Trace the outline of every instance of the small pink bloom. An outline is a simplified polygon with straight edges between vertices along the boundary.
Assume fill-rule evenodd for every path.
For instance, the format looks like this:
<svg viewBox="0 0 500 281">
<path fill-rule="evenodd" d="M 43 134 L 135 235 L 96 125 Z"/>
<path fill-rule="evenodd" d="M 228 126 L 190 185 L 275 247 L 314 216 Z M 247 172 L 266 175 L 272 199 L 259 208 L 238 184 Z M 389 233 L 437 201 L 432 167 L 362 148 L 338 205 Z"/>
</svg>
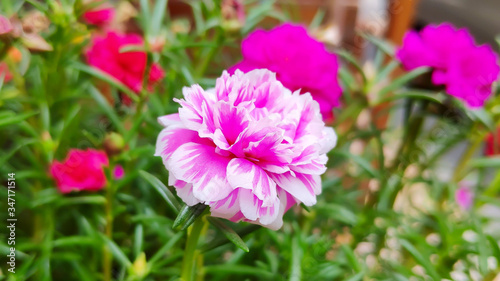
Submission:
<svg viewBox="0 0 500 281">
<path fill-rule="evenodd" d="M 117 167 L 116 165 L 113 171 L 113 175 L 114 179 L 119 180 L 123 178 L 124 174 L 124 170 L 122 166 L 121 165 L 117 165 Z"/>
<path fill-rule="evenodd" d="M 84 190 L 95 191 L 104 188 L 106 184 L 106 177 L 103 169 L 109 165 L 108 158 L 105 152 L 91 149 L 83 150 L 71 149 L 66 159 L 62 162 L 54 161 L 50 167 L 50 173 L 55 180 L 58 188 L 63 193 L 68 193 L 72 191 L 80 191 Z"/>
<path fill-rule="evenodd" d="M 232 73 L 237 69 L 246 72 L 255 69 L 265 68 L 275 72 L 278 80 L 286 87 L 292 91 L 301 90 L 301 93 L 309 92 L 319 105 L 324 118 L 333 118 L 332 108 L 339 106 L 342 90 L 339 85 L 337 76 L 339 66 L 335 55 L 327 51 L 323 43 L 319 42 L 310 36 L 305 28 L 287 23 L 268 31 L 258 30 L 251 33 L 242 43 L 242 50 L 243 60 L 228 70 Z"/>
<path fill-rule="evenodd" d="M 469 188 L 465 186 L 460 186 L 456 191 L 455 195 L 455 199 L 458 204 L 462 209 L 466 210 L 471 208 L 473 203 L 474 194 L 472 190 Z"/>
<path fill-rule="evenodd" d="M 317 195 L 321 193 L 321 174 L 325 173 L 327 158 L 326 153 L 336 145 L 336 136 L 333 129 L 324 125 L 318 103 L 314 101 L 309 93 L 299 95 L 298 91 L 293 93 L 280 83 L 273 72 L 263 69 L 251 71 L 245 74 L 238 70 L 231 76 L 225 71 L 217 81 L 215 89 L 206 91 L 198 85 L 183 89 L 184 99 L 176 100 L 181 106 L 178 114 L 167 115 L 159 118 L 159 122 L 165 127 L 158 136 L 155 155 L 161 156 L 166 168 L 169 172 L 169 184 L 176 188 L 177 193 L 186 204 L 191 205 L 202 203 L 210 206 L 212 216 L 220 217 L 236 221 L 244 220 L 274 229 L 281 228 L 283 215 L 292 205 L 301 202 L 308 206 L 315 205 Z"/>
<path fill-rule="evenodd" d="M 466 102 L 471 107 L 482 107 L 492 92 L 492 84 L 498 77 L 500 70 L 498 63 L 498 57 L 489 45 L 476 46 L 473 38 L 466 29 L 457 29 L 450 24 L 445 23 L 437 26 L 433 25 L 426 26 L 421 32 L 410 31 L 405 36 L 402 47 L 398 51 L 396 55 L 406 69 L 411 70 L 423 66 L 427 66 L 433 68 L 432 82 L 437 85 L 445 85 L 447 93 Z"/>
<path fill-rule="evenodd" d="M 83 19 L 84 19 L 86 23 L 102 27 L 107 25 L 112 22 L 113 19 L 115 14 L 115 9 L 111 7 L 109 8 L 99 8 L 87 11 L 83 14 Z"/>
<path fill-rule="evenodd" d="M 120 52 L 121 49 L 129 45 L 141 46 L 144 44 L 143 40 L 139 35 L 133 34 L 120 34 L 116 32 L 109 32 L 102 36 L 98 36 L 94 37 L 90 48 L 85 54 L 87 60 L 89 64 L 111 75 L 126 85 L 136 93 L 140 92 L 142 88 L 142 83 L 147 62 L 146 53 L 141 51 Z M 164 75 L 164 71 L 158 64 L 154 63 L 151 68 L 148 79 L 147 87 L 152 87 L 152 85 L 162 79 Z"/>
</svg>

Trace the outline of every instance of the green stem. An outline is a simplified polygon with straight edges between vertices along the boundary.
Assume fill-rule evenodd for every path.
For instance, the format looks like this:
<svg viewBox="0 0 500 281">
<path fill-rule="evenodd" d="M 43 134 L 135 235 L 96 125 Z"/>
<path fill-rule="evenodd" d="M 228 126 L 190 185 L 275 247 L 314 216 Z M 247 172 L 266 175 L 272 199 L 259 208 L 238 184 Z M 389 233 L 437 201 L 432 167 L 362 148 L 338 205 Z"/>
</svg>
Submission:
<svg viewBox="0 0 500 281">
<path fill-rule="evenodd" d="M 194 280 L 195 265 L 195 261 L 198 260 L 198 256 L 202 254 L 200 252 L 197 248 L 198 241 L 200 237 L 205 224 L 205 217 L 199 217 L 188 230 L 188 236 L 184 253 L 183 264 L 182 262 L 181 281 L 190 281 Z"/>
<path fill-rule="evenodd" d="M 203 60 L 199 63 L 197 68 L 195 70 L 196 78 L 200 78 L 203 77 L 209 65 L 209 63 L 213 61 L 213 57 L 217 54 L 218 50 L 224 39 L 223 33 L 218 29 L 217 29 L 215 37 L 215 41 L 218 45 L 210 49 L 206 55 L 202 54 L 203 58 Z"/>
<path fill-rule="evenodd" d="M 463 179 L 466 174 L 465 169 L 469 161 L 474 155 L 474 154 L 480 146 L 482 143 L 484 139 L 484 135 L 483 134 L 479 134 L 472 140 L 472 144 L 468 146 L 467 150 L 465 151 L 460 160 L 454 172 L 452 180 L 456 183 Z"/>
<path fill-rule="evenodd" d="M 112 202 L 113 196 L 113 190 L 111 185 L 106 186 L 106 197 L 105 214 L 106 220 L 105 233 L 106 237 L 112 240 L 113 226 Z M 112 258 L 110 250 L 108 246 L 104 244 L 103 253 L 103 272 L 105 281 L 111 281 L 112 279 L 111 272 L 112 274 Z M 114 169 L 112 166 L 110 170 Z M 111 181 L 111 177 L 107 177 L 110 179 Z"/>
</svg>

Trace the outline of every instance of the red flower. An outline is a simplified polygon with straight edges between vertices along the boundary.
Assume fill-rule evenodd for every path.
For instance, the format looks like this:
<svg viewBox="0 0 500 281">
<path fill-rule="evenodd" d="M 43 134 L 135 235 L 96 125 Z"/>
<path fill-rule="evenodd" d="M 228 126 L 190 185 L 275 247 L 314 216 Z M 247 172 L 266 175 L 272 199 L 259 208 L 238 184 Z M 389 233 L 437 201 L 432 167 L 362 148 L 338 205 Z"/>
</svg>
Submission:
<svg viewBox="0 0 500 281">
<path fill-rule="evenodd" d="M 108 167 L 109 163 L 108 158 L 105 152 L 91 149 L 83 150 L 71 149 L 66 159 L 62 162 L 54 161 L 50 168 L 50 173 L 55 180 L 58 188 L 63 193 L 68 193 L 72 191 L 77 191 L 88 190 L 95 191 L 104 188 L 106 184 L 106 177 L 104 173 L 104 167 Z"/>
<path fill-rule="evenodd" d="M 120 51 L 123 47 L 132 45 L 141 46 L 144 44 L 143 39 L 138 34 L 121 34 L 111 31 L 102 36 L 98 36 L 94 37 L 90 48 L 85 54 L 87 60 L 89 64 L 111 75 L 126 85 L 132 90 L 137 93 L 142 90 L 143 79 L 146 68 L 147 57 L 145 52 L 139 51 L 123 52 Z M 151 87 L 154 83 L 162 79 L 164 75 L 164 71 L 158 64 L 154 63 L 151 67 L 147 83 L 147 87 Z"/>
<path fill-rule="evenodd" d="M 99 9 L 95 9 L 87 11 L 83 14 L 83 19 L 89 24 L 99 26 L 101 27 L 107 25 L 113 20 L 115 13 L 115 9 L 113 8 L 97 8 Z"/>
<path fill-rule="evenodd" d="M 494 156 L 500 154 L 500 127 L 498 130 L 497 128 L 496 136 L 492 133 L 489 134 L 486 139 L 485 154 L 488 156 Z"/>
</svg>

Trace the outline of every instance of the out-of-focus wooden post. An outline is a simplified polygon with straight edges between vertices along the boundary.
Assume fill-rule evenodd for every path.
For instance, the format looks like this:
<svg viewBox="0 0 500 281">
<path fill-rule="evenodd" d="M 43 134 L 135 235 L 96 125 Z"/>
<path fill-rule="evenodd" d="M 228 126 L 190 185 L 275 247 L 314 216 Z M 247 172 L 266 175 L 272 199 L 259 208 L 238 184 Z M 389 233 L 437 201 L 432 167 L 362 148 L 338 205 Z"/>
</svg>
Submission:
<svg viewBox="0 0 500 281">
<path fill-rule="evenodd" d="M 405 33 L 411 26 L 416 11 L 416 7 L 418 3 L 418 0 L 389 0 L 389 12 L 390 20 L 388 29 L 387 34 L 387 38 L 391 41 L 396 44 L 401 44 L 403 37 Z"/>
<path fill-rule="evenodd" d="M 419 0 L 389 0 L 388 6 L 389 24 L 386 37 L 396 45 L 401 45 L 405 33 L 411 28 L 416 9 Z M 373 109 L 373 117 L 376 121 L 376 126 L 381 129 L 386 127 L 388 118 L 387 109 L 391 103 L 384 103 Z M 394 72 L 393 75 L 398 75 L 404 71 L 400 69 Z"/>
</svg>

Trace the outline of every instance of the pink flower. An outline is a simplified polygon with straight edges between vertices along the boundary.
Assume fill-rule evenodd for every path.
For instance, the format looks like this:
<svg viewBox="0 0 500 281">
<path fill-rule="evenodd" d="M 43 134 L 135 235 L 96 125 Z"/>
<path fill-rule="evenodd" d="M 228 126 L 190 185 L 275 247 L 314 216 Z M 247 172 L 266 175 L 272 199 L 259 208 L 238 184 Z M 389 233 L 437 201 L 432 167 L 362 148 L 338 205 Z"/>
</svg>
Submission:
<svg viewBox="0 0 500 281">
<path fill-rule="evenodd" d="M 86 58 L 89 64 L 111 75 L 129 87 L 135 92 L 140 92 L 142 88 L 142 83 L 147 63 L 146 53 L 141 51 L 119 52 L 123 47 L 132 45 L 143 46 L 143 40 L 139 35 L 133 34 L 127 34 L 125 35 L 114 32 L 109 32 L 102 36 L 97 36 L 93 38 L 92 45 L 89 50 L 85 53 Z M 154 63 L 151 68 L 148 79 L 148 86 L 151 87 L 156 82 L 162 79 L 164 75 L 162 68 L 158 64 Z"/>
<path fill-rule="evenodd" d="M 234 221 L 244 220 L 274 229 L 281 228 L 283 215 L 292 205 L 301 202 L 308 206 L 316 204 L 316 195 L 321 193 L 321 174 L 325 172 L 327 159 L 326 153 L 335 146 L 336 136 L 333 129 L 325 126 L 320 113 L 318 103 L 314 101 L 309 93 L 299 95 L 298 91 L 293 93 L 276 80 L 275 74 L 268 70 L 254 70 L 245 74 L 238 70 L 231 76 L 225 71 L 217 81 L 214 90 L 204 90 L 198 85 L 183 89 L 184 100 L 176 100 L 181 106 L 178 114 L 167 115 L 159 118 L 159 122 L 165 127 L 158 136 L 155 155 L 162 157 L 164 165 L 169 172 L 169 184 L 174 186 L 181 199 L 188 205 L 202 203 L 210 206 L 212 216 L 225 218 Z"/>
<path fill-rule="evenodd" d="M 62 162 L 54 161 L 50 167 L 50 173 L 55 180 L 58 188 L 63 193 L 68 193 L 72 191 L 80 191 L 85 190 L 94 191 L 102 189 L 106 184 L 106 177 L 103 169 L 109 165 L 108 158 L 105 152 L 91 149 L 83 150 L 71 149 L 66 159 Z"/>
<path fill-rule="evenodd" d="M 0 15 L 0 36 L 2 36 L 10 33 L 13 31 L 13 27 L 12 24 L 8 18 L 7 18 L 2 15 Z"/>
<path fill-rule="evenodd" d="M 474 195 L 473 191 L 469 188 L 465 186 L 461 186 L 461 187 L 457 189 L 455 195 L 455 199 L 458 204 L 462 209 L 467 210 L 472 206 L 473 202 Z"/>
<path fill-rule="evenodd" d="M 450 24 L 445 23 L 437 26 L 431 25 L 427 26 L 419 33 L 412 31 L 406 34 L 401 48 L 396 55 L 406 69 L 411 70 L 423 66 L 428 66 L 434 69 L 432 80 L 435 85 L 445 85 L 447 93 L 464 101 L 471 107 L 481 107 L 492 92 L 492 84 L 498 77 L 500 70 L 498 63 L 498 57 L 489 45 L 476 46 L 473 37 L 464 29 L 456 29 Z"/>
<path fill-rule="evenodd" d="M 257 30 L 251 33 L 242 43 L 242 50 L 243 60 L 230 69 L 231 73 L 238 69 L 245 72 L 255 69 L 266 68 L 276 73 L 277 79 L 286 87 L 292 91 L 301 90 L 302 93 L 309 92 L 319 105 L 324 118 L 329 119 L 333 118 L 332 108 L 340 105 L 340 99 L 342 91 L 338 83 L 337 75 L 339 66 L 335 55 L 327 51 L 324 45 L 310 36 L 305 28 L 286 23 L 269 31 Z"/>
<path fill-rule="evenodd" d="M 124 174 L 124 170 L 122 166 L 121 165 L 117 165 L 117 167 L 116 165 L 113 171 L 113 178 L 117 180 L 119 180 L 123 178 L 125 173 Z"/>
<path fill-rule="evenodd" d="M 4 75 L 4 79 L 3 82 L 5 83 L 11 81 L 13 77 L 12 73 L 9 70 L 8 65 L 4 62 L 0 62 L 0 76 L 3 75 Z"/>
<path fill-rule="evenodd" d="M 109 8 L 99 8 L 86 11 L 83 15 L 83 19 L 84 19 L 86 23 L 102 27 L 107 25 L 112 22 L 113 19 L 115 14 L 115 9 L 111 7 Z"/>
</svg>

